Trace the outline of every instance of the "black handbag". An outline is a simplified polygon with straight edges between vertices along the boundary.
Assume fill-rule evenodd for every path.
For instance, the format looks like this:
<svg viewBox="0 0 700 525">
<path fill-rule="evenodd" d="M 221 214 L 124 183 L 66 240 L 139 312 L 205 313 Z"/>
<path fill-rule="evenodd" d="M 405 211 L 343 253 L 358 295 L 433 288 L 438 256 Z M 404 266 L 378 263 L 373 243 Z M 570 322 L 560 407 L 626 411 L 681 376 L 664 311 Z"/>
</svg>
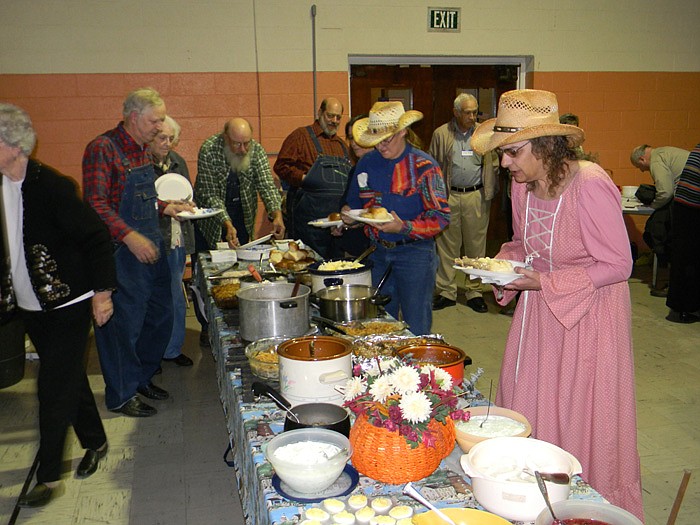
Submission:
<svg viewBox="0 0 700 525">
<path fill-rule="evenodd" d="M 654 185 L 646 184 L 641 184 L 636 191 L 635 196 L 642 204 L 647 205 L 651 204 L 655 197 L 656 193 L 656 189 Z"/>
</svg>

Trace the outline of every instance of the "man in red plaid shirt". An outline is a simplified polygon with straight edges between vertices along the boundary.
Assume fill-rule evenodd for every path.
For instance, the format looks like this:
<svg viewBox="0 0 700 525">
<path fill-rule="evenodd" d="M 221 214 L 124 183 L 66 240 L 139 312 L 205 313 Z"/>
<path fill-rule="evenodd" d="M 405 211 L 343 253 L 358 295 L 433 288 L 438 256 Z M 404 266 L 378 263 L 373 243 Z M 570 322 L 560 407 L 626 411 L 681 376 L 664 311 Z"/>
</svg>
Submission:
<svg viewBox="0 0 700 525">
<path fill-rule="evenodd" d="M 118 282 L 117 290 L 113 296 L 114 314 L 109 322 L 95 330 L 96 341 L 106 388 L 105 400 L 108 409 L 133 417 L 147 417 L 155 414 L 158 410 L 140 400 L 136 392 L 150 399 L 161 400 L 169 398 L 169 393 L 152 383 L 152 378 L 159 366 L 168 342 L 173 322 L 169 267 L 166 259 L 164 242 L 159 229 L 159 216 L 164 214 L 175 217 L 180 211 L 193 211 L 192 203 L 169 203 L 158 200 L 155 187 L 155 174 L 147 152 L 147 145 L 160 132 L 166 113 L 165 103 L 154 89 L 144 88 L 131 92 L 124 101 L 122 122 L 115 128 L 97 137 L 86 148 L 83 159 L 84 198 L 96 211 L 109 228 L 114 243 Z"/>
</svg>

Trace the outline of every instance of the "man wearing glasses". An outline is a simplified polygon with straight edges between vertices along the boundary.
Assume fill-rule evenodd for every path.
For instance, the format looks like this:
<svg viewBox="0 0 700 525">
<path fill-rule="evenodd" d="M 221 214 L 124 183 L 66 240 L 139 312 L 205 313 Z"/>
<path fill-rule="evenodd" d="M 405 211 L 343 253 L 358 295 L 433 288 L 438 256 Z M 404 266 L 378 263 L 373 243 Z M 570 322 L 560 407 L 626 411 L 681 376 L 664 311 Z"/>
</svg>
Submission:
<svg viewBox="0 0 700 525">
<path fill-rule="evenodd" d="M 433 303 L 433 311 L 456 305 L 457 287 L 455 279 L 454 259 L 463 255 L 474 258 L 485 256 L 487 234 L 491 201 L 497 190 L 497 178 L 498 158 L 490 152 L 482 157 L 471 149 L 472 132 L 477 128 L 478 100 L 473 96 L 463 92 L 454 99 L 453 119 L 434 131 L 429 152 L 439 163 L 444 176 L 450 210 L 450 225 L 436 237 L 439 262 L 436 280 L 436 293 Z M 487 306 L 483 299 L 480 280 L 466 280 L 466 304 L 477 313 L 487 313 Z"/>
<path fill-rule="evenodd" d="M 327 259 L 341 256 L 328 229 L 311 227 L 307 222 L 326 217 L 331 213 L 339 211 L 341 199 L 344 193 L 347 182 L 347 176 L 352 166 L 347 147 L 337 133 L 343 113 L 343 104 L 337 98 L 326 98 L 321 102 L 315 122 L 309 126 L 297 128 L 284 140 L 274 167 L 275 171 L 279 177 L 288 187 L 286 207 L 286 221 L 289 237 L 301 240 Z"/>
<path fill-rule="evenodd" d="M 198 207 L 223 209 L 224 213 L 196 221 L 195 227 L 199 250 L 214 249 L 218 241 L 226 240 L 232 249 L 254 239 L 254 230 L 257 211 L 257 196 L 260 195 L 273 226 L 275 238 L 282 239 L 285 232 L 281 209 L 281 196 L 274 182 L 266 152 L 260 144 L 252 138 L 252 128 L 249 122 L 242 118 L 233 118 L 225 123 L 223 132 L 211 136 L 201 146 L 198 157 L 198 172 L 194 188 L 194 199 Z"/>
</svg>

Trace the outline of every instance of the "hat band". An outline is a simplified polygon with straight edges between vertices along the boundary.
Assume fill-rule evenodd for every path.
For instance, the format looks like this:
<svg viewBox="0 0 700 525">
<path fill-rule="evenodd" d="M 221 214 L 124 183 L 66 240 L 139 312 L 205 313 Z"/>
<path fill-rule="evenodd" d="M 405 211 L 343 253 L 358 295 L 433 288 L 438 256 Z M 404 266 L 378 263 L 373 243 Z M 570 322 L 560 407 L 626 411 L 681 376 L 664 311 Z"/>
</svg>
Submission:
<svg viewBox="0 0 700 525">
<path fill-rule="evenodd" d="M 392 124 L 376 125 L 373 128 L 370 124 L 366 130 L 371 134 L 377 134 L 394 131 L 398 129 L 399 125 L 398 123 L 390 123 Z"/>
<path fill-rule="evenodd" d="M 495 132 L 508 133 L 515 133 L 524 129 L 524 128 L 513 127 L 495 126 L 494 125 L 493 131 Z"/>
</svg>

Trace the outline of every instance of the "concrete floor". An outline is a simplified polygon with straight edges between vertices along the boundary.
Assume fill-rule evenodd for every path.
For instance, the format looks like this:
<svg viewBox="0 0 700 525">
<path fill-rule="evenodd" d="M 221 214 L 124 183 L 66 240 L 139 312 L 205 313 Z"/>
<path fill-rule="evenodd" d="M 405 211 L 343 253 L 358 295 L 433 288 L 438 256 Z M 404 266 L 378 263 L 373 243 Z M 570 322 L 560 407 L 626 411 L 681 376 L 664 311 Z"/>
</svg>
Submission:
<svg viewBox="0 0 700 525">
<path fill-rule="evenodd" d="M 167 362 L 155 382 L 171 392 L 171 400 L 153 403 L 160 411 L 154 418 L 134 419 L 118 416 L 103 409 L 103 383 L 94 347 L 89 354 L 89 374 L 110 440 L 110 450 L 96 474 L 85 480 L 76 480 L 73 473 L 83 453 L 71 432 L 65 457 L 64 494 L 42 510 L 22 509 L 16 517 L 17 524 L 159 524 L 176 525 L 243 524 L 233 472 L 221 459 L 228 441 L 211 352 L 198 346 L 198 323 L 190 316 L 185 351 L 196 362 L 192 368 L 180 368 Z M 648 268 L 636 269 L 629 285 L 632 293 L 638 404 L 639 438 L 647 525 L 665 525 L 685 468 L 694 472 L 676 523 L 680 525 L 700 525 L 700 416 L 700 324 L 678 325 L 663 320 L 667 312 L 664 300 L 648 295 Z M 9 523 L 37 450 L 37 433 L 35 380 L 37 363 L 28 361 L 24 380 L 0 393 L 0 523 Z M 478 315 L 462 303 L 435 313 L 433 331 L 444 335 L 448 342 L 464 348 L 477 366 L 485 371 L 477 386 L 485 393 L 492 378 L 494 397 L 510 317 L 500 315 L 491 295 L 485 294 L 491 311 Z"/>
</svg>

